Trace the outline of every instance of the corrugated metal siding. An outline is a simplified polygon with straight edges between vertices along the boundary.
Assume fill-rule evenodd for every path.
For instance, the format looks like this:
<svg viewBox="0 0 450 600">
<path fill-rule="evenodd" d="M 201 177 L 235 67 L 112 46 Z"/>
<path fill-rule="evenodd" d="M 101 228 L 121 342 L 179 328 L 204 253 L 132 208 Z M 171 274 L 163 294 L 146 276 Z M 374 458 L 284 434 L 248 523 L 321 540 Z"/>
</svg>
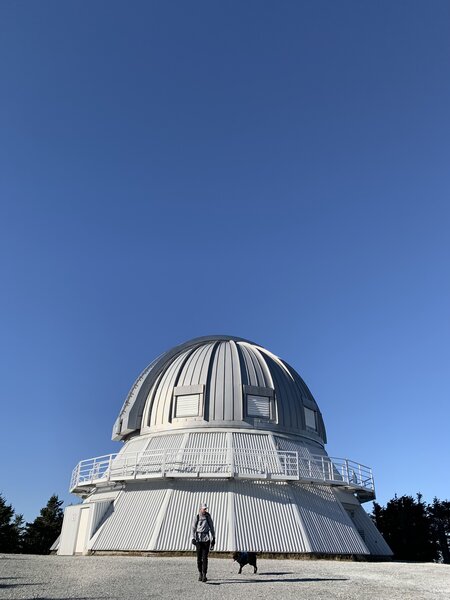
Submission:
<svg viewBox="0 0 450 600">
<path fill-rule="evenodd" d="M 326 486 L 293 484 L 292 488 L 293 494 L 300 511 L 301 518 L 307 530 L 312 552 L 338 554 L 369 554 L 368 550 L 346 512 L 335 497 L 331 488 Z"/>
<path fill-rule="evenodd" d="M 242 551 L 267 552 L 306 552 L 308 548 L 307 542 L 299 525 L 286 483 L 246 482 L 238 481 L 235 487 L 236 492 L 234 498 L 237 550 Z"/>
<path fill-rule="evenodd" d="M 300 553 L 307 552 L 338 554 L 369 554 L 369 549 L 357 532 L 363 528 L 371 553 L 382 555 L 391 554 L 386 544 L 358 503 L 350 506 L 356 516 L 354 524 L 330 487 L 270 481 L 217 480 L 153 482 L 128 485 L 117 500 L 113 510 L 108 515 L 108 501 L 99 503 L 98 512 L 92 516 L 92 531 L 100 527 L 91 540 L 92 550 L 150 550 L 171 551 L 191 549 L 191 524 L 201 502 L 207 502 L 216 528 L 216 550 L 223 551 L 290 552 Z M 60 554 L 73 546 L 76 533 L 77 520 L 66 538 L 63 530 Z"/>
<path fill-rule="evenodd" d="M 266 467 L 261 462 L 261 457 L 258 451 L 273 451 L 274 447 L 269 434 L 263 434 L 241 433 L 235 432 L 232 434 L 233 446 L 236 450 L 234 458 L 236 468 L 240 473 L 245 474 L 259 473 Z M 278 472 L 280 468 L 279 462 L 274 454 L 266 459 L 268 468 L 273 472 Z"/>
<path fill-rule="evenodd" d="M 227 433 L 223 432 L 211 432 L 204 431 L 196 433 L 190 433 L 185 448 L 190 451 L 183 455 L 183 466 L 188 470 L 195 467 L 195 470 L 205 473 L 219 473 L 226 472 L 227 450 Z"/>
<path fill-rule="evenodd" d="M 155 549 L 160 551 L 183 550 L 192 550 L 191 537 L 191 525 L 194 517 L 198 512 L 201 502 L 207 502 L 216 532 L 216 551 L 227 551 L 228 533 L 228 493 L 230 489 L 230 482 L 221 482 L 203 481 L 200 487 L 199 482 L 182 482 L 172 491 L 168 507 L 160 531 Z"/>
<path fill-rule="evenodd" d="M 174 434 L 162 435 L 154 436 L 150 437 L 148 445 L 145 450 L 153 450 L 157 449 L 168 450 L 177 450 L 181 448 L 184 442 L 185 434 L 181 433 L 182 434 Z"/>
<path fill-rule="evenodd" d="M 150 483 L 138 488 L 129 487 L 120 496 L 116 502 L 112 513 L 108 518 L 93 545 L 92 550 L 147 550 L 156 524 L 157 515 L 164 497 L 167 492 L 167 487 L 164 483 L 151 485 Z"/>
<path fill-rule="evenodd" d="M 363 508 L 359 505 L 347 505 L 343 504 L 344 508 L 351 513 L 351 518 L 356 527 L 359 532 L 363 532 L 363 539 L 371 554 L 378 556 L 387 556 L 392 555 L 392 552 L 385 540 Z"/>
<path fill-rule="evenodd" d="M 108 509 L 111 505 L 113 501 L 111 500 L 99 500 L 92 504 L 92 511 L 90 529 L 90 539 L 95 534 L 103 519 Z"/>
</svg>

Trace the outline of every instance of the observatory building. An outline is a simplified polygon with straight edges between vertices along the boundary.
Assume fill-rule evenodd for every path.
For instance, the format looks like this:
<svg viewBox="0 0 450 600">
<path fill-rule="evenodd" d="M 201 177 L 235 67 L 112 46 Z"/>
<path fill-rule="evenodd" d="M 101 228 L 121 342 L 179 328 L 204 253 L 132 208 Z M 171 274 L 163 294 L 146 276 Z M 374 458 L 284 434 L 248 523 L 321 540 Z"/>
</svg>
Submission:
<svg viewBox="0 0 450 600">
<path fill-rule="evenodd" d="M 59 555 L 102 552 L 147 552 L 192 550 L 190 524 L 201 502 L 207 502 L 216 527 L 216 551 L 243 551 L 343 555 L 392 555 L 391 551 L 360 504 L 375 499 L 374 481 L 371 469 L 349 459 L 329 457 L 325 449 L 326 435 L 322 414 L 306 384 L 292 367 L 263 347 L 244 339 L 228 336 L 208 336 L 186 342 L 161 355 L 142 372 L 128 394 L 113 429 L 113 439 L 124 443 L 119 453 L 80 461 L 73 471 L 70 490 L 83 499 L 82 503 L 66 508 L 58 550 Z"/>
</svg>

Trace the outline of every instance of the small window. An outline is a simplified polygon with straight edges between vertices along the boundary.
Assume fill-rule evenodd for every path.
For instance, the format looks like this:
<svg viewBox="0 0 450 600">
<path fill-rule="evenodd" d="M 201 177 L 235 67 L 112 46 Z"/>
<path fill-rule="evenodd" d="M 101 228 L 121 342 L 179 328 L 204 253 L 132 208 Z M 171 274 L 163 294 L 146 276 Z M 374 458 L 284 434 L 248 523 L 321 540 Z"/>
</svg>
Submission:
<svg viewBox="0 0 450 600">
<path fill-rule="evenodd" d="M 252 417 L 270 419 L 270 398 L 265 396 L 259 396 L 255 395 L 247 394 L 247 416 Z"/>
<path fill-rule="evenodd" d="M 316 412 L 306 407 L 304 407 L 305 418 L 306 428 L 312 430 L 317 431 Z"/>
<path fill-rule="evenodd" d="M 176 402 L 175 417 L 177 418 L 198 416 L 199 412 L 200 394 L 189 394 L 191 395 L 176 396 Z"/>
</svg>

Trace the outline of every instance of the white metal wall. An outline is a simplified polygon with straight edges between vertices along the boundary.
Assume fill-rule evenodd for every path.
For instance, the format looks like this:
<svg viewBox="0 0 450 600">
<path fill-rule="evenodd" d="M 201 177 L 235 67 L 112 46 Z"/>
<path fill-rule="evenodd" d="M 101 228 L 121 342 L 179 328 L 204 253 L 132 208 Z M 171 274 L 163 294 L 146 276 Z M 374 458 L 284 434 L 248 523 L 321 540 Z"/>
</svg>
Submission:
<svg viewBox="0 0 450 600">
<path fill-rule="evenodd" d="M 114 509 L 104 524 L 92 547 L 92 550 L 147 550 L 156 524 L 156 518 L 161 504 L 167 491 L 167 487 L 164 483 L 154 484 L 150 483 L 143 486 L 130 486 L 119 496 L 114 505 Z"/>
<path fill-rule="evenodd" d="M 315 485 L 301 485 L 294 483 L 292 487 L 293 494 L 308 535 L 311 552 L 320 553 L 343 554 L 370 554 L 368 549 L 342 506 L 335 496 L 331 487 Z"/>
<path fill-rule="evenodd" d="M 277 484 L 265 482 L 239 482 L 235 486 L 234 502 L 236 537 L 236 549 L 240 551 L 267 552 L 290 552 L 299 553 L 308 551 L 308 546 L 294 506 L 292 505 L 288 485 L 284 483 Z"/>
<path fill-rule="evenodd" d="M 387 546 L 380 548 L 379 534 L 364 523 L 368 548 L 358 533 L 358 520 L 364 519 L 359 510 L 355 510 L 357 524 L 351 519 L 331 487 L 270 481 L 230 480 L 177 480 L 127 484 L 109 512 L 105 514 L 107 501 L 98 504 L 98 516 L 93 513 L 90 531 L 92 550 L 164 551 L 193 550 L 191 543 L 191 524 L 201 502 L 207 502 L 216 527 L 216 551 L 243 551 L 296 553 L 367 554 L 376 550 L 376 554 L 390 554 Z M 64 530 L 59 554 L 73 553 L 76 531 L 76 522 L 71 533 Z M 358 503 L 353 508 L 363 510 Z M 93 535 L 98 526 L 98 533 Z"/>
<path fill-rule="evenodd" d="M 162 551 L 179 550 L 194 550 L 191 541 L 191 524 L 202 502 L 207 502 L 216 530 L 216 551 L 228 551 L 228 529 L 229 525 L 228 502 L 228 494 L 232 483 L 228 481 L 207 481 L 200 483 L 193 481 L 186 481 L 179 484 L 171 491 L 169 503 L 164 517 L 156 544 L 154 549 Z"/>
</svg>

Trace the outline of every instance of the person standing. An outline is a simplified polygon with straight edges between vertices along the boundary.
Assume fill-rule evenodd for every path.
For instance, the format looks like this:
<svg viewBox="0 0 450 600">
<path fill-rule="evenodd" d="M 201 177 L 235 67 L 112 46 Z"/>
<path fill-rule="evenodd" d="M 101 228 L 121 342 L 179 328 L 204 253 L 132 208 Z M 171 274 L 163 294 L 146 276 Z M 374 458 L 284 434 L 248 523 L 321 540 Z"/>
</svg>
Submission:
<svg viewBox="0 0 450 600">
<path fill-rule="evenodd" d="M 209 549 L 213 550 L 215 543 L 215 531 L 213 522 L 211 516 L 208 511 L 208 507 L 206 503 L 202 503 L 198 513 L 193 520 L 191 529 L 192 533 L 192 544 L 196 545 L 197 559 L 197 565 L 199 573 L 198 581 L 207 582 L 208 557 Z"/>
</svg>

